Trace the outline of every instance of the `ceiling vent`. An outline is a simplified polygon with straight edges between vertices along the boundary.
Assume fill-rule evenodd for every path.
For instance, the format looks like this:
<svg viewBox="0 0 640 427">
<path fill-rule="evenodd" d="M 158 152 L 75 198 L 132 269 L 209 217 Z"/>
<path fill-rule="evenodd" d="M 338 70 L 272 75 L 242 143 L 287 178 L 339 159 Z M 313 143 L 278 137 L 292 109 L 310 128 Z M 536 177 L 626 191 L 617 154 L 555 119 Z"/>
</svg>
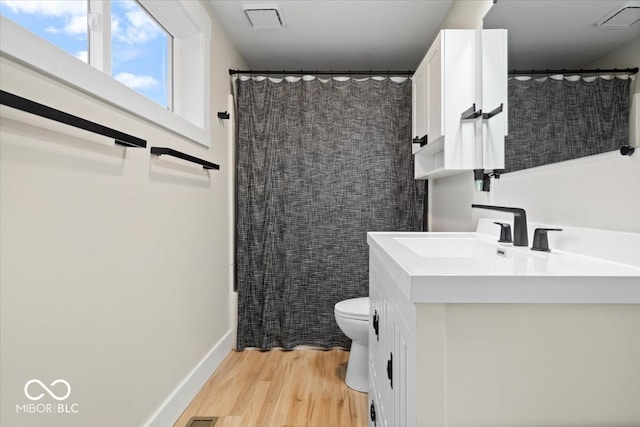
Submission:
<svg viewBox="0 0 640 427">
<path fill-rule="evenodd" d="M 249 5 L 243 6 L 243 10 L 247 17 L 250 23 L 254 29 L 278 29 L 283 28 L 285 24 L 282 13 L 277 5 L 273 4 L 261 4 L 259 5 Z"/>
<path fill-rule="evenodd" d="M 606 16 L 596 23 L 597 26 L 611 28 L 624 28 L 632 25 L 640 20 L 640 1 L 634 1 L 630 2 L 627 2 L 619 6 L 607 14 Z"/>
</svg>

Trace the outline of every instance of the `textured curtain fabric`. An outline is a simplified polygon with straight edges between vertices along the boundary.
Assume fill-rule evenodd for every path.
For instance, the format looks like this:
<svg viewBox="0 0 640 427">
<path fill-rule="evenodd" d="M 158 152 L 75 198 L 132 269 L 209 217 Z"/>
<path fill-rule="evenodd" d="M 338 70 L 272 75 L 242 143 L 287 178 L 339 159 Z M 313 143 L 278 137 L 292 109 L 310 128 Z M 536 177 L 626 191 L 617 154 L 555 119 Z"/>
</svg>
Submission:
<svg viewBox="0 0 640 427">
<path fill-rule="evenodd" d="M 509 172 L 601 153 L 618 149 L 628 143 L 630 96 L 629 91 L 630 79 L 580 78 L 574 81 L 565 78 L 558 80 L 553 78 L 521 80 L 512 77 L 508 85 L 508 135 L 505 140 L 505 170 Z"/>
<path fill-rule="evenodd" d="M 238 80 L 237 219 L 238 348 L 254 347 L 265 349 L 276 347 L 290 348 L 300 345 L 348 347 L 349 341 L 341 332 L 334 319 L 334 304 L 344 299 L 368 295 L 368 247 L 365 236 L 368 231 L 415 231 L 420 229 L 422 217 L 422 197 L 419 182 L 414 180 L 411 147 L 411 81 L 397 83 L 390 80 L 342 81 L 275 81 Z"/>
</svg>

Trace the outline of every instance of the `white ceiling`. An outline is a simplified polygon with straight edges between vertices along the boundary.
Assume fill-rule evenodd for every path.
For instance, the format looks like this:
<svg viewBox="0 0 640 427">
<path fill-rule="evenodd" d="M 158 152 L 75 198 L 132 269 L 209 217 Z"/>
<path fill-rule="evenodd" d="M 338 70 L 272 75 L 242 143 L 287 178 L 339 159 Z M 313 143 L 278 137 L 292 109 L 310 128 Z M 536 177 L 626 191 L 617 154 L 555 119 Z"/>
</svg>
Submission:
<svg viewBox="0 0 640 427">
<path fill-rule="evenodd" d="M 564 69 L 584 68 L 622 44 L 640 39 L 640 21 L 627 28 L 602 28 L 595 25 L 601 18 L 621 4 L 629 3 L 629 0 L 589 0 L 585 1 L 567 0 L 499 0 L 486 15 L 483 22 L 484 28 L 508 28 L 509 62 L 509 69 Z"/>
<path fill-rule="evenodd" d="M 205 0 L 251 69 L 291 70 L 306 69 L 317 70 L 415 70 L 437 32 L 454 0 L 422 0 L 406 1 L 402 0 L 346 1 L 326 0 L 322 1 L 304 0 L 293 1 L 263 0 L 232 1 Z M 242 5 L 277 4 L 282 12 L 286 25 L 283 29 L 259 30 L 253 29 L 243 11 Z"/>
<path fill-rule="evenodd" d="M 354 0 L 350 1 L 330 0 L 305 0 L 289 1 L 267 0 L 205 0 L 251 69 L 290 70 L 306 69 L 311 70 L 414 70 L 438 31 L 454 0 Z M 605 29 L 594 26 L 605 14 L 627 0 L 499 0 L 485 16 L 484 28 L 509 28 L 509 68 L 543 69 L 584 67 L 621 44 L 640 37 L 640 21 L 628 29 Z M 275 4 L 279 6 L 286 24 L 285 28 L 274 30 L 254 30 L 243 12 L 242 5 Z"/>
</svg>

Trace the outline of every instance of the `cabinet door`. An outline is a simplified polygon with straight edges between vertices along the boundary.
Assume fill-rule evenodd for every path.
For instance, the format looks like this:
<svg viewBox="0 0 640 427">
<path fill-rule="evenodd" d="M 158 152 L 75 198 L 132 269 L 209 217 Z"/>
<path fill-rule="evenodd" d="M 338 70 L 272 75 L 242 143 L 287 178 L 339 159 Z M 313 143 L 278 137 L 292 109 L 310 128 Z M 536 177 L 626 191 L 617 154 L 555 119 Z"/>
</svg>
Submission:
<svg viewBox="0 0 640 427">
<path fill-rule="evenodd" d="M 388 413 L 388 409 L 390 405 L 389 400 L 386 369 L 387 353 L 389 348 L 388 323 L 388 293 L 381 278 L 372 262 L 370 265 L 370 283 L 369 288 L 370 308 L 373 315 L 372 324 L 369 335 L 369 374 L 371 385 L 369 391 L 369 397 L 374 403 L 376 415 L 376 421 L 375 425 L 378 427 L 382 426 L 387 427 L 390 419 Z M 378 333 L 376 334 L 373 323 L 373 318 L 377 327 Z"/>
<path fill-rule="evenodd" d="M 412 78 L 412 128 L 413 138 L 422 138 L 427 135 L 427 106 L 426 91 L 427 79 L 427 64 L 425 59 L 422 62 L 416 70 Z"/>
<path fill-rule="evenodd" d="M 390 315 L 390 295 L 386 287 L 382 286 L 380 291 L 382 291 L 380 300 L 381 304 L 380 333 L 380 341 L 378 365 L 378 376 L 379 380 L 378 384 L 379 404 L 384 427 L 387 425 L 393 426 L 394 412 L 394 396 L 389 377 L 388 370 L 390 355 L 393 350 L 394 343 L 393 338 L 393 322 Z"/>
<path fill-rule="evenodd" d="M 483 168 L 487 170 L 504 169 L 504 140 L 508 130 L 508 87 L 507 38 L 507 30 L 497 29 L 482 30 L 482 87 L 483 111 L 487 118 L 483 120 Z M 502 112 L 493 115 L 489 118 L 486 114 L 496 110 L 502 105 Z"/>
<path fill-rule="evenodd" d="M 376 321 L 379 331 L 377 336 L 371 327 L 369 346 L 370 362 L 369 382 L 369 405 L 373 404 L 375 408 L 375 426 L 393 427 L 415 425 L 415 339 L 404 316 L 410 311 L 406 305 L 400 308 L 386 285 L 384 277 L 380 275 L 375 266 L 371 262 L 370 267 L 370 294 L 371 308 L 374 314 L 378 314 Z M 391 281 L 388 286 L 395 286 Z M 370 426 L 374 422 L 370 419 Z"/>
<path fill-rule="evenodd" d="M 470 109 L 475 105 L 476 111 L 481 108 L 476 97 L 478 93 L 476 89 L 476 45 L 477 35 L 475 30 L 442 30 L 441 34 L 443 41 L 443 73 L 442 77 L 443 97 L 443 132 L 445 136 L 444 151 L 444 166 L 448 169 L 469 170 L 481 168 L 482 157 L 478 155 L 479 142 L 476 138 L 476 129 L 480 127 L 480 118 L 468 120 L 462 120 L 462 114 Z"/>
<path fill-rule="evenodd" d="M 442 33 L 441 31 L 427 53 L 425 59 L 426 63 L 427 85 L 426 83 L 427 97 L 426 107 L 427 111 L 427 122 L 426 127 L 430 142 L 434 142 L 443 136 L 443 124 L 442 79 L 442 67 L 443 63 L 442 58 Z"/>
<path fill-rule="evenodd" d="M 403 318 L 399 308 L 396 304 L 393 304 L 390 317 L 393 323 L 393 347 L 391 353 L 393 361 L 393 365 L 392 369 L 393 373 L 393 426 L 402 426 L 415 425 L 415 412 L 414 408 L 415 394 L 415 372 L 412 367 L 412 362 L 414 347 L 414 339 L 410 329 Z"/>
</svg>

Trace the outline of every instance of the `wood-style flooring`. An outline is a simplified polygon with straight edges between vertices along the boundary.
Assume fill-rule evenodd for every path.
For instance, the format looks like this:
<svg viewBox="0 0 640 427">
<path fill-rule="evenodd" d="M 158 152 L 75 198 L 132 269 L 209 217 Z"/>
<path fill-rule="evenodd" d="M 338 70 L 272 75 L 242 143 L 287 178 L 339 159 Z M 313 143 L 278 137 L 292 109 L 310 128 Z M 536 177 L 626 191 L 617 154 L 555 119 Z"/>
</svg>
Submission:
<svg viewBox="0 0 640 427">
<path fill-rule="evenodd" d="M 320 350 L 265 351 L 249 350 L 238 352 L 231 352 L 211 377 L 174 425 L 174 427 L 186 427 L 191 417 L 198 416 L 220 417 L 214 427 L 363 427 L 367 425 L 367 394 L 354 391 L 347 387 L 344 381 L 349 352 L 335 349 L 326 351 Z"/>
</svg>

